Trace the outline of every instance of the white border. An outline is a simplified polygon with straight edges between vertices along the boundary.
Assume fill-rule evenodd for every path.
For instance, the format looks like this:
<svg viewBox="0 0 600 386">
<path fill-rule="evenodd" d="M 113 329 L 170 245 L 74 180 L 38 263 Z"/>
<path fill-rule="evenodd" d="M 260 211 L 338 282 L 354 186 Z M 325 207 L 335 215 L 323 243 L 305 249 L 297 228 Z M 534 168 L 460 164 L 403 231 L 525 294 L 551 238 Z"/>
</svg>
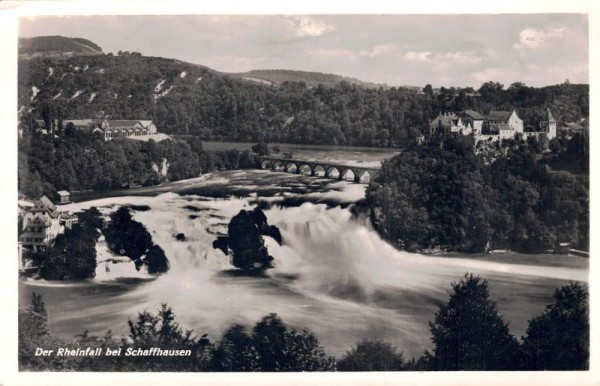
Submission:
<svg viewBox="0 0 600 386">
<path fill-rule="evenodd" d="M 307 0 L 284 3 L 265 0 L 225 0 L 205 2 L 195 2 L 178 0 L 158 1 L 105 0 L 48 1 L 0 1 L 0 160 L 2 167 L 0 182 L 0 249 L 0 323 L 0 385 L 55 385 L 78 384 L 96 385 L 113 384 L 169 384 L 247 385 L 255 383 L 265 385 L 290 385 L 315 383 L 332 385 L 369 384 L 479 385 L 483 384 L 584 385 L 600 384 L 600 330 L 598 305 L 599 287 L 599 265 L 595 260 L 594 252 L 599 250 L 598 226 L 598 170 L 592 166 L 590 175 L 591 219 L 590 295 L 593 302 L 591 312 L 591 343 L 590 372 L 499 372 L 357 373 L 255 374 L 169 373 L 18 373 L 17 365 L 17 267 L 15 242 L 16 238 L 17 158 L 16 112 L 17 108 L 17 44 L 19 16 L 52 15 L 157 14 L 357 14 L 530 13 L 588 13 L 590 29 L 590 121 L 594 126 L 598 117 L 598 95 L 596 91 L 600 66 L 599 49 L 600 2 L 596 3 L 592 0 L 553 1 L 549 0 L 505 0 L 501 1 L 455 0 L 422 0 L 403 3 L 386 0 L 353 1 L 347 0 Z M 598 143 L 598 135 L 591 129 L 591 165 L 595 165 L 600 157 L 593 151 Z"/>
</svg>

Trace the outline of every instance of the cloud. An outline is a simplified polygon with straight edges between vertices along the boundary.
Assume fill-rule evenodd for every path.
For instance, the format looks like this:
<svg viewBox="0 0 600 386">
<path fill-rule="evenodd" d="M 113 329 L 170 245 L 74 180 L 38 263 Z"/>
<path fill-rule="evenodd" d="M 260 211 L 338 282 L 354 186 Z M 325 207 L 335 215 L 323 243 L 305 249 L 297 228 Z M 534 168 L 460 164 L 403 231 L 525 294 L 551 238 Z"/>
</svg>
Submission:
<svg viewBox="0 0 600 386">
<path fill-rule="evenodd" d="M 286 16 L 286 18 L 292 27 L 296 36 L 301 37 L 315 37 L 323 35 L 327 32 L 336 29 L 333 26 L 328 24 L 323 21 L 318 19 L 311 16 L 297 16 Z"/>
<path fill-rule="evenodd" d="M 518 42 L 513 46 L 517 49 L 536 49 L 545 45 L 552 40 L 561 38 L 565 36 L 566 29 L 561 27 L 551 27 L 543 29 L 527 28 L 522 30 L 519 34 Z"/>
<path fill-rule="evenodd" d="M 436 59 L 445 61 L 449 61 L 458 64 L 476 64 L 481 62 L 482 58 L 478 57 L 472 52 L 454 51 L 456 52 L 450 52 L 440 53 L 436 55 Z"/>
<path fill-rule="evenodd" d="M 409 51 L 405 53 L 404 58 L 410 61 L 425 62 L 430 62 L 431 60 L 430 55 L 431 57 L 432 53 L 428 51 Z"/>
<path fill-rule="evenodd" d="M 382 56 L 386 54 L 394 52 L 396 48 L 396 44 L 378 44 L 380 45 L 375 45 L 372 49 L 368 50 L 361 50 L 359 53 L 360 56 L 373 58 L 376 57 Z"/>
<path fill-rule="evenodd" d="M 355 59 L 356 55 L 355 51 L 347 49 L 319 49 L 310 51 L 310 55 L 325 58 L 330 58 L 334 59 L 338 58 L 351 59 Z"/>
</svg>

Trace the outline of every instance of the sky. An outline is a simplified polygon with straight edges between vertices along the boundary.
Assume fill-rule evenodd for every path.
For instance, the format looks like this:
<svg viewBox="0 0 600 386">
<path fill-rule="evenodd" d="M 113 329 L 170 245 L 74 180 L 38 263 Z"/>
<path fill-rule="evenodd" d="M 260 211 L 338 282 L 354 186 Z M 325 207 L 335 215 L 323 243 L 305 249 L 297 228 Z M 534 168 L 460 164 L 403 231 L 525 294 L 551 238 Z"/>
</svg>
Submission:
<svg viewBox="0 0 600 386">
<path fill-rule="evenodd" d="M 86 38 L 101 46 L 104 52 L 135 51 L 145 55 L 172 58 L 203 65 L 224 72 L 243 72 L 255 69 L 286 69 L 323 72 L 353 77 L 366 81 L 391 85 L 478 87 L 486 81 L 497 81 L 508 87 L 513 81 L 536 87 L 561 83 L 568 79 L 572 83 L 588 83 L 588 16 L 581 14 L 488 14 L 484 15 L 343 15 L 195 16 L 107 16 L 21 17 L 19 35 L 25 37 L 55 35 Z"/>
</svg>

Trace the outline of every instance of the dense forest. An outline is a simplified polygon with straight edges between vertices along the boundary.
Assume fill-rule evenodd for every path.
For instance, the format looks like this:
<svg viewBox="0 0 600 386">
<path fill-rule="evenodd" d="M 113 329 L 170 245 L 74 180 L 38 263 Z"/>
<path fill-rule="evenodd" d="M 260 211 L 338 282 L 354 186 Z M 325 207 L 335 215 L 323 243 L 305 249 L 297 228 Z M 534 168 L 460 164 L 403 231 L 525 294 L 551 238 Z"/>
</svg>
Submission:
<svg viewBox="0 0 600 386">
<path fill-rule="evenodd" d="M 422 144 L 414 144 L 397 156 L 384 162 L 380 173 L 370 185 L 367 193 L 373 220 L 380 234 L 398 247 L 413 251 L 436 248 L 466 252 L 483 252 L 489 249 L 510 249 L 527 253 L 538 253 L 557 248 L 561 242 L 587 251 L 589 243 L 589 159 L 587 134 L 583 132 L 569 139 L 565 137 L 554 139 L 549 146 L 554 151 L 544 152 L 541 145 L 532 137 L 527 142 L 512 140 L 487 145 L 488 149 L 481 148 L 475 153 L 471 144 L 451 140 L 443 141 L 436 138 Z"/>
<path fill-rule="evenodd" d="M 68 38 L 60 36 L 42 36 L 30 38 L 19 38 L 19 57 L 26 58 L 40 56 L 62 56 L 83 55 L 95 55 L 102 54 L 102 48 L 87 39 L 79 38 Z"/>
<path fill-rule="evenodd" d="M 589 303 L 587 291 L 578 284 L 572 283 L 556 290 L 553 297 L 554 302 L 546 307 L 543 313 L 531 319 L 525 336 L 520 340 L 512 335 L 490 294 L 487 280 L 466 274 L 463 279 L 454 283 L 447 303 L 441 304 L 430 325 L 433 351 L 425 351 L 422 356 L 408 360 L 389 342 L 378 340 L 361 340 L 338 360 L 328 354 L 315 335 L 309 329 L 297 330 L 289 326 L 276 314 L 265 315 L 249 332 L 246 326 L 235 324 L 226 329 L 218 340 L 213 341 L 206 334 L 199 336 L 181 327 L 172 308 L 163 304 L 156 314 L 146 311 L 139 313 L 137 319 L 128 321 L 129 335 L 119 338 L 113 336 L 109 330 L 104 337 L 94 336 L 85 331 L 73 340 L 59 338 L 49 330 L 47 313 L 41 297 L 33 292 L 31 305 L 26 309 L 19 309 L 19 365 L 21 371 L 211 371 L 219 372 L 256 371 L 408 371 L 507 370 L 587 370 L 589 366 Z M 50 356 L 33 355 L 39 347 L 55 349 L 64 348 L 71 350 L 101 349 L 101 356 L 59 356 L 56 352 Z M 190 355 L 177 356 L 144 355 L 144 350 L 149 351 L 153 349 L 184 351 Z M 121 353 L 110 356 L 103 355 L 107 349 Z M 141 354 L 136 356 L 125 354 L 133 351 Z"/>
<path fill-rule="evenodd" d="M 120 52 L 116 55 L 111 54 L 65 58 L 39 58 L 19 61 L 19 112 L 21 116 L 44 121 L 48 129 L 53 123 L 58 127 L 64 119 L 89 118 L 152 119 L 160 131 L 170 134 L 194 134 L 205 140 L 257 141 L 317 144 L 356 145 L 390 147 L 403 146 L 426 129 L 429 121 L 441 111 L 475 110 L 485 114 L 491 109 L 510 110 L 514 108 L 527 125 L 536 126 L 548 107 L 560 124 L 577 121 L 589 116 L 589 86 L 567 83 L 539 88 L 529 87 L 521 83 L 514 83 L 507 87 L 497 82 L 486 82 L 479 89 L 443 87 L 435 91 L 427 84 L 421 92 L 411 88 L 369 88 L 343 81 L 333 85 L 320 85 L 313 87 L 302 81 L 269 85 L 241 79 L 237 76 L 220 73 L 205 67 L 170 59 L 143 56 L 138 53 Z"/>
<path fill-rule="evenodd" d="M 166 181 L 172 181 L 196 177 L 203 173 L 223 169 L 234 169 L 254 166 L 256 162 L 255 157 L 248 152 L 240 152 L 236 149 L 210 152 L 203 150 L 201 141 L 196 137 L 187 137 L 186 139 L 142 142 L 124 138 L 105 142 L 102 136 L 83 132 L 64 132 L 57 137 L 41 134 L 37 129 L 25 130 L 19 142 L 18 161 L 18 182 L 19 192 L 31 197 L 38 197 L 44 194 L 54 194 L 57 190 L 81 191 L 79 190 L 120 188 L 135 185 L 152 185 Z"/>
</svg>

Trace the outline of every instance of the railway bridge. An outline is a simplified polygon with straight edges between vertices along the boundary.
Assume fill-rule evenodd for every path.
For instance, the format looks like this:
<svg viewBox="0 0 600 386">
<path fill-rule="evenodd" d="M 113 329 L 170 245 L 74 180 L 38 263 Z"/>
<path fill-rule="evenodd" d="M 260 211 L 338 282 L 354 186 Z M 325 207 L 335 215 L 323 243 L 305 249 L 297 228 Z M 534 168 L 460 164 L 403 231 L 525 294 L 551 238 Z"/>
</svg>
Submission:
<svg viewBox="0 0 600 386">
<path fill-rule="evenodd" d="M 327 162 L 315 161 L 309 161 L 283 158 L 266 156 L 261 156 L 260 161 L 261 169 L 269 169 L 275 171 L 280 171 L 298 174 L 305 174 L 313 176 L 319 176 L 332 179 L 345 180 L 349 179 L 357 183 L 366 183 L 371 181 L 379 172 L 380 168 L 354 166 Z"/>
</svg>

